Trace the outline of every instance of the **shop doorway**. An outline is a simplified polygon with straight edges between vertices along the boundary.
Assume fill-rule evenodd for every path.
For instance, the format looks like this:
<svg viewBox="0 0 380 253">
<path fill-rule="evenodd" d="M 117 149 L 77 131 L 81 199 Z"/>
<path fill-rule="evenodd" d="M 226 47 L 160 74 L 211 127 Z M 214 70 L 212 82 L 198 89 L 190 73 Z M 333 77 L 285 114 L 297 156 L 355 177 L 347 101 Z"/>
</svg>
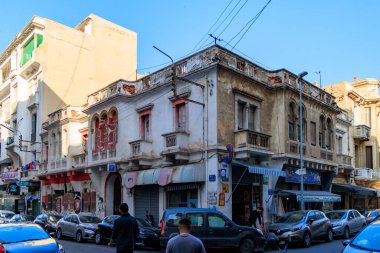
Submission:
<svg viewBox="0 0 380 253">
<path fill-rule="evenodd" d="M 117 173 L 109 175 L 106 181 L 106 187 L 105 191 L 106 201 L 105 200 L 106 206 L 106 216 L 111 215 L 119 214 L 119 210 L 118 212 L 119 207 L 122 202 L 122 193 L 121 178 L 120 174 Z"/>
</svg>

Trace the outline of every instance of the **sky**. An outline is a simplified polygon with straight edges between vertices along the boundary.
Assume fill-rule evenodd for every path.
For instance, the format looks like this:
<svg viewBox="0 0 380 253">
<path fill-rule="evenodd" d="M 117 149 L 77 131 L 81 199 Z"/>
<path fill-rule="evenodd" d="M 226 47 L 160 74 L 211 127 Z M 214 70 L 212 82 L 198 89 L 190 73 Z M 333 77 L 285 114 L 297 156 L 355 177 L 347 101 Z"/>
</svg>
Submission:
<svg viewBox="0 0 380 253">
<path fill-rule="evenodd" d="M 379 17 L 380 1 L 374 0 L 272 0 L 258 19 L 250 28 L 235 47 L 234 51 L 246 58 L 270 70 L 285 68 L 296 74 L 306 70 L 310 73 L 304 78 L 310 82 L 319 81 L 319 75 L 314 72 L 320 71 L 323 86 L 341 81 L 351 81 L 355 75 L 360 78 L 380 78 L 380 21 Z M 17 1 L 2 1 L 0 9 L 0 52 L 4 50 L 17 33 L 22 29 L 33 16 L 41 16 L 69 26 L 74 27 L 91 13 L 95 14 L 117 24 L 134 31 L 138 33 L 138 73 L 147 74 L 165 66 L 168 62 L 167 58 L 153 48 L 154 44 L 177 60 L 214 42 L 206 34 L 210 32 L 223 40 L 218 43 L 228 49 L 236 43 L 245 30 L 238 34 L 248 22 L 264 7 L 268 0 L 104 0 L 46 0 L 32 1 L 19 0 Z"/>
</svg>

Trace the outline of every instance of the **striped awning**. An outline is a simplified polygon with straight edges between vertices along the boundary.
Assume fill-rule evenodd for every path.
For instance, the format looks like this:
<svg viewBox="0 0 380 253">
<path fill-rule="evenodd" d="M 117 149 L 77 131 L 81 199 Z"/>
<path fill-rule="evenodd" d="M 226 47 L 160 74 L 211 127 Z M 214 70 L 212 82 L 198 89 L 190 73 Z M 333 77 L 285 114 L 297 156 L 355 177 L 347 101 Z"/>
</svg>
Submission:
<svg viewBox="0 0 380 253">
<path fill-rule="evenodd" d="M 303 194 L 303 198 L 304 202 L 341 202 L 341 196 L 330 192 L 324 191 L 304 191 Z M 301 202 L 301 191 L 295 190 L 281 190 L 282 193 L 286 193 L 294 195 L 296 195 L 297 202 Z"/>
<path fill-rule="evenodd" d="M 250 173 L 266 175 L 282 177 L 286 177 L 286 172 L 284 171 L 282 171 L 282 167 L 280 168 L 273 167 L 267 166 L 253 165 L 247 164 L 233 160 L 231 165 L 246 167 Z"/>
</svg>

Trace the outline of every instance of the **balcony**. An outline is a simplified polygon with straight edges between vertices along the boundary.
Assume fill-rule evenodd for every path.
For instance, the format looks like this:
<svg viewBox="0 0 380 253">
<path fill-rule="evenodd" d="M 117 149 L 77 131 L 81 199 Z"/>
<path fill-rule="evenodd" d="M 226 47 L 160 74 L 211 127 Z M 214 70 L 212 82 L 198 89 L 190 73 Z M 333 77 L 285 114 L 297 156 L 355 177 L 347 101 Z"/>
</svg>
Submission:
<svg viewBox="0 0 380 253">
<path fill-rule="evenodd" d="M 353 137 L 355 140 L 361 141 L 365 141 L 369 140 L 371 128 L 366 125 L 356 125 L 358 126 L 354 126 L 354 130 Z"/>
<path fill-rule="evenodd" d="M 74 155 L 72 159 L 72 162 L 73 166 L 78 167 L 85 167 L 86 165 L 86 155 L 84 154 L 80 154 L 78 155 Z"/>
<path fill-rule="evenodd" d="M 39 61 L 37 59 L 36 55 L 36 51 L 35 51 L 30 59 L 22 66 L 20 70 L 20 74 L 24 79 L 28 79 L 36 73 L 38 72 L 40 65 Z"/>
<path fill-rule="evenodd" d="M 178 131 L 174 132 L 161 135 L 164 137 L 165 149 L 162 153 L 163 157 L 164 155 L 167 161 L 179 160 L 188 161 L 189 159 L 189 133 L 188 133 L 184 131 Z"/>
<path fill-rule="evenodd" d="M 343 166 L 352 167 L 351 161 L 352 159 L 352 157 L 347 155 L 341 154 L 340 154 L 335 155 L 337 156 L 337 161 L 340 166 Z"/>
<path fill-rule="evenodd" d="M 152 142 L 145 140 L 137 140 L 135 141 L 131 142 L 130 141 L 131 155 L 128 160 L 130 161 L 130 166 L 133 167 L 144 167 L 144 168 L 153 166 L 152 165 L 152 159 L 153 161 L 154 157 L 152 154 Z"/>
<path fill-rule="evenodd" d="M 88 161 L 91 163 L 92 162 L 106 161 L 110 159 L 115 159 L 117 158 L 117 154 L 116 150 L 107 150 L 97 151 L 93 150 L 92 153 L 92 159 Z"/>
<path fill-rule="evenodd" d="M 289 140 L 287 144 L 287 152 L 289 153 L 296 154 L 300 154 L 300 145 L 299 141 Z M 306 145 L 304 143 L 303 146 L 303 155 L 307 155 Z"/>
<path fill-rule="evenodd" d="M 334 155 L 332 151 L 322 149 L 321 151 L 320 158 L 326 160 L 333 161 L 334 159 Z"/>
<path fill-rule="evenodd" d="M 38 93 L 36 93 L 30 96 L 29 97 L 27 103 L 27 107 L 28 109 L 32 109 L 36 107 L 39 103 L 39 98 Z"/>
<path fill-rule="evenodd" d="M 367 168 L 358 168 L 354 170 L 354 175 L 355 179 L 359 180 L 363 180 L 367 181 L 375 179 L 373 177 L 373 169 Z"/>
<path fill-rule="evenodd" d="M 235 136 L 236 158 L 239 159 L 247 159 L 253 156 L 267 156 L 273 154 L 270 150 L 270 137 L 272 136 L 250 130 L 240 130 L 235 132 Z"/>
</svg>

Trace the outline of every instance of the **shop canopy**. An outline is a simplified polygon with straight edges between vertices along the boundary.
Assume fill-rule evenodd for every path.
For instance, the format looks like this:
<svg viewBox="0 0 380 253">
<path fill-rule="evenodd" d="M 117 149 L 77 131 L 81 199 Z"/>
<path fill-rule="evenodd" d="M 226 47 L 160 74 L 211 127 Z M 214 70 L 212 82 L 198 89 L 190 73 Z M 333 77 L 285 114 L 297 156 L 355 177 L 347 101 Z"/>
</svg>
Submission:
<svg viewBox="0 0 380 253">
<path fill-rule="evenodd" d="M 305 191 L 304 190 L 303 195 L 304 202 L 338 202 L 342 201 L 340 195 L 334 194 L 330 192 L 322 191 Z M 280 195 L 284 195 L 288 194 L 292 195 L 296 195 L 297 201 L 301 203 L 301 191 L 295 190 L 281 190 L 281 191 Z"/>
<path fill-rule="evenodd" d="M 267 166 L 253 165 L 240 162 L 233 160 L 232 163 L 233 167 L 234 165 L 237 166 L 246 167 L 250 173 L 259 174 L 265 175 L 276 176 L 286 177 L 286 172 L 279 169 L 279 168 Z"/>
<path fill-rule="evenodd" d="M 354 185 L 344 184 L 332 184 L 332 190 L 333 192 L 342 193 L 347 193 L 347 192 L 359 195 L 368 196 L 380 196 L 380 192 L 378 190 L 369 188 L 362 187 Z"/>
</svg>

